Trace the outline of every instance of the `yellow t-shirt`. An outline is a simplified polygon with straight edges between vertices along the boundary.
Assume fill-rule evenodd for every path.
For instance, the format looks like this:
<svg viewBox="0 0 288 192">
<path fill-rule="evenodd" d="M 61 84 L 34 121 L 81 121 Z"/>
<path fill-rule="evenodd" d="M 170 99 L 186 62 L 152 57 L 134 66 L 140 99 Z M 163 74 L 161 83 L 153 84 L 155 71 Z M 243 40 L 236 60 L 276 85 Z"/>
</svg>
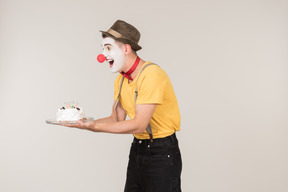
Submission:
<svg viewBox="0 0 288 192">
<path fill-rule="evenodd" d="M 157 106 L 150 121 L 151 128 L 152 130 L 153 138 L 162 138 L 168 136 L 172 134 L 176 131 L 180 131 L 180 123 L 181 119 L 178 105 L 177 101 L 172 85 L 168 76 L 165 71 L 158 66 L 154 65 L 149 65 L 151 66 L 146 67 L 141 74 L 137 83 L 138 96 L 136 101 L 136 105 L 141 104 L 157 104 Z M 130 119 L 133 119 L 135 116 L 135 100 L 134 95 L 136 83 L 139 73 L 129 85 L 127 77 L 124 79 L 119 99 L 123 107 Z M 116 78 L 114 85 L 114 100 L 116 100 L 118 95 L 120 83 L 122 78 L 120 73 Z M 149 139 L 149 135 L 146 131 L 141 134 L 134 134 L 135 137 L 139 139 Z M 145 62 L 142 68 L 146 65 L 152 62 Z"/>
</svg>

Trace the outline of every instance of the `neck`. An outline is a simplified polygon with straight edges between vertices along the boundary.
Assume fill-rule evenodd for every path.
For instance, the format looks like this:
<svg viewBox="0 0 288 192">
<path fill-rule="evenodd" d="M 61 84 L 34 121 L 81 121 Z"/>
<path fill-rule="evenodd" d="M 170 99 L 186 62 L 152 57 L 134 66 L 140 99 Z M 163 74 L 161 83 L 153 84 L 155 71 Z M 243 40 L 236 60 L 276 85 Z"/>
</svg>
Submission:
<svg viewBox="0 0 288 192">
<path fill-rule="evenodd" d="M 127 63 L 123 71 L 121 72 L 127 73 L 131 68 L 135 62 L 138 56 L 137 55 L 133 55 L 127 58 L 127 62 L 125 63 Z"/>
<path fill-rule="evenodd" d="M 141 68 L 145 62 L 145 60 L 144 62 L 141 58 L 139 62 L 139 63 L 135 70 L 134 71 L 130 76 L 133 78 L 131 79 L 135 79 L 135 78 L 139 72 Z"/>
<path fill-rule="evenodd" d="M 136 55 L 131 56 L 130 58 L 128 58 L 126 67 L 125 68 L 123 71 L 125 73 L 126 73 L 131 69 L 135 62 L 138 56 Z M 141 58 L 136 68 L 135 69 L 130 75 L 131 78 L 134 79 L 137 75 L 142 66 L 145 62 L 145 60 L 144 62 Z M 132 80 L 129 80 L 130 83 Z"/>
</svg>

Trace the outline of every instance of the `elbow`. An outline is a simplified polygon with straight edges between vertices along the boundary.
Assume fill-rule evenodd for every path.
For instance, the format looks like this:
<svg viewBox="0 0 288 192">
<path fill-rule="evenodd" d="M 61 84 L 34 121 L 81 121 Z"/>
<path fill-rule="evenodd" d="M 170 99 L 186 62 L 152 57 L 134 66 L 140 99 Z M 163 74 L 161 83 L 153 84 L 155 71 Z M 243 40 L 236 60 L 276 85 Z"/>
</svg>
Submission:
<svg viewBox="0 0 288 192">
<path fill-rule="evenodd" d="M 135 130 L 134 134 L 141 134 L 145 131 L 143 131 L 139 129 L 138 129 L 136 130 Z"/>
<path fill-rule="evenodd" d="M 133 134 L 143 134 L 145 131 L 150 121 L 144 121 L 143 119 L 139 119 L 135 118 L 131 121 L 134 122 L 130 125 L 132 125 L 133 128 L 134 126 Z"/>
<path fill-rule="evenodd" d="M 135 129 L 134 134 L 142 134 L 145 130 L 147 126 L 142 126 L 144 125 L 140 126 L 142 125 L 139 126 Z"/>
</svg>

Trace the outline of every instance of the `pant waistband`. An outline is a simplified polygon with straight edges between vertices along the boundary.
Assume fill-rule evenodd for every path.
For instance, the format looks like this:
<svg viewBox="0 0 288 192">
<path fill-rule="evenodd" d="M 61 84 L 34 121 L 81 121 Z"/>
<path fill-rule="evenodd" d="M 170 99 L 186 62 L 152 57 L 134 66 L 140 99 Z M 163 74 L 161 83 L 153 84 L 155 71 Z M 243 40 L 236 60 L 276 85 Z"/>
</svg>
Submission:
<svg viewBox="0 0 288 192">
<path fill-rule="evenodd" d="M 173 143 L 177 141 L 176 133 L 175 133 L 171 135 L 163 138 L 159 138 L 153 139 L 153 143 L 158 143 L 162 142 L 171 141 Z M 151 143 L 150 139 L 137 139 L 135 136 L 133 142 L 134 143 Z"/>
</svg>

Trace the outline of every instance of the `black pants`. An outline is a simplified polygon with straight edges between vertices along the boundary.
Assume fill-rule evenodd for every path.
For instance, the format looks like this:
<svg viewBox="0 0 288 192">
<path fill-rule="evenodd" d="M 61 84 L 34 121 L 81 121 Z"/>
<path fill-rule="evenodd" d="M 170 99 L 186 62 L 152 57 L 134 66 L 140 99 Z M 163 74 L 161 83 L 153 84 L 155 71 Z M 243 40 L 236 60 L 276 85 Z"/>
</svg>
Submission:
<svg viewBox="0 0 288 192">
<path fill-rule="evenodd" d="M 132 143 L 129 157 L 129 161 L 127 171 L 127 176 L 125 188 L 125 192 L 181 192 L 181 182 L 180 177 L 182 168 L 182 164 L 181 155 L 178 145 L 178 141 L 175 134 L 164 138 L 154 139 L 152 144 L 149 140 L 139 140 L 135 138 Z"/>
</svg>

